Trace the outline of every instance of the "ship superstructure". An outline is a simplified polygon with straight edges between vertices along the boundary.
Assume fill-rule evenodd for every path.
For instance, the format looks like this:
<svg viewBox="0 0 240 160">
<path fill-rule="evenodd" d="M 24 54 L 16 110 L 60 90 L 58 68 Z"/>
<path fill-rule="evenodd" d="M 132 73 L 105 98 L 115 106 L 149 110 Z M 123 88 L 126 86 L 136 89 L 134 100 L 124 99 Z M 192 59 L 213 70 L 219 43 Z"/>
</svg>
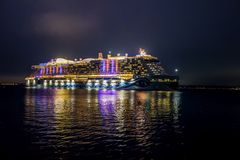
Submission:
<svg viewBox="0 0 240 160">
<path fill-rule="evenodd" d="M 128 54 L 123 55 L 117 54 L 116 56 L 112 56 L 110 52 L 105 59 L 103 53 L 99 53 L 97 58 L 92 58 L 69 60 L 61 58 L 53 59 L 49 62 L 45 63 L 41 63 L 38 65 L 32 65 L 33 72 L 30 76 L 26 77 L 26 85 L 32 87 L 74 87 L 87 88 L 120 89 L 176 89 L 178 86 L 178 77 L 176 76 L 167 75 L 164 70 L 160 62 L 157 57 L 152 56 L 146 53 L 145 49 L 140 49 L 139 54 L 133 57 L 128 56 Z"/>
</svg>

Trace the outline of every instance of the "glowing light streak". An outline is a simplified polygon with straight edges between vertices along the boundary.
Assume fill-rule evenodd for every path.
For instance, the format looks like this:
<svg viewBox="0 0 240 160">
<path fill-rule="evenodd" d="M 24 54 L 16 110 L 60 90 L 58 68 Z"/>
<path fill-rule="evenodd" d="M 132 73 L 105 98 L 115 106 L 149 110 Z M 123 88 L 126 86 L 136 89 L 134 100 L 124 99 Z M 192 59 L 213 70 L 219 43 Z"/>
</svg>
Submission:
<svg viewBox="0 0 240 160">
<path fill-rule="evenodd" d="M 47 80 L 44 80 L 44 86 L 47 86 Z"/>
<path fill-rule="evenodd" d="M 105 60 L 101 60 L 101 66 L 100 70 L 103 74 L 105 71 L 106 65 L 106 61 Z"/>
<path fill-rule="evenodd" d="M 106 71 L 108 74 L 109 70 L 109 60 L 106 60 Z"/>
<path fill-rule="evenodd" d="M 36 85 L 36 80 L 33 80 L 33 85 Z"/>
<path fill-rule="evenodd" d="M 111 73 L 114 73 L 114 66 L 115 68 L 114 64 L 114 60 L 111 60 Z"/>
<path fill-rule="evenodd" d="M 67 80 L 67 84 L 66 82 L 67 86 L 70 86 L 70 80 Z"/>
<path fill-rule="evenodd" d="M 61 80 L 61 86 L 64 86 L 64 82 L 65 81 Z"/>
<path fill-rule="evenodd" d="M 49 68 L 49 73 L 52 74 L 52 67 Z"/>
<path fill-rule="evenodd" d="M 60 75 L 61 74 L 63 73 L 63 69 L 61 65 L 59 68 Z"/>
<path fill-rule="evenodd" d="M 56 73 L 60 72 L 59 71 L 59 67 L 56 66 Z"/>
<path fill-rule="evenodd" d="M 75 85 L 75 81 L 73 80 L 71 80 L 71 85 L 74 86 Z"/>
<path fill-rule="evenodd" d="M 52 73 L 55 74 L 55 70 L 57 70 L 55 68 L 57 67 L 53 67 L 52 69 Z"/>
<path fill-rule="evenodd" d="M 43 74 L 43 68 L 40 69 L 40 74 Z"/>
<path fill-rule="evenodd" d="M 118 60 L 116 60 L 116 67 L 115 65 L 116 69 L 116 73 L 118 73 Z"/>
<path fill-rule="evenodd" d="M 103 87 L 107 87 L 108 85 L 107 80 L 103 80 Z"/>
<path fill-rule="evenodd" d="M 27 80 L 27 86 L 30 86 L 30 80 Z"/>
</svg>

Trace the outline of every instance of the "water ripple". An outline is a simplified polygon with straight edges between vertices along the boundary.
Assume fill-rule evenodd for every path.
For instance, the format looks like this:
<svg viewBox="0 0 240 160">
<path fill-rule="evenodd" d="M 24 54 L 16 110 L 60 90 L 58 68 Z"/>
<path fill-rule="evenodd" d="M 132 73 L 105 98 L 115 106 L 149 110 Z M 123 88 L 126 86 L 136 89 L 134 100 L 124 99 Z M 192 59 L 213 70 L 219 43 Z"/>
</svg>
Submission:
<svg viewBox="0 0 240 160">
<path fill-rule="evenodd" d="M 44 155 L 51 151 L 54 155 L 49 159 L 57 159 L 96 156 L 103 154 L 106 159 L 116 158 L 117 159 L 127 157 L 127 154 L 136 154 L 136 159 L 147 158 L 153 158 L 161 157 L 162 151 L 177 149 L 183 144 L 182 133 L 182 126 L 180 120 L 181 94 L 178 92 L 162 92 L 156 91 L 148 92 L 140 91 L 90 90 L 83 90 L 77 89 L 73 90 L 63 89 L 30 89 L 26 91 L 25 100 L 25 112 L 24 123 L 26 130 L 33 138 L 32 145 L 40 147 Z"/>
</svg>

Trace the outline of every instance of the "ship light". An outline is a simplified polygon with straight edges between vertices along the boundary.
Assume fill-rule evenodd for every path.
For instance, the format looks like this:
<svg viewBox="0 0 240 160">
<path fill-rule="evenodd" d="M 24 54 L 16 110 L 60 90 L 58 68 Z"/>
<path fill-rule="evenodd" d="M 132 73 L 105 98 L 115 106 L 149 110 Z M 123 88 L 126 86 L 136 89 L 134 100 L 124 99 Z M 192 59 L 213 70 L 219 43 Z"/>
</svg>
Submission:
<svg viewBox="0 0 240 160">
<path fill-rule="evenodd" d="M 29 87 L 30 83 L 30 80 L 27 80 L 27 84 Z"/>
<path fill-rule="evenodd" d="M 52 80 L 50 80 L 49 83 L 50 87 L 52 84 Z"/>
<path fill-rule="evenodd" d="M 124 84 L 125 82 L 125 80 L 121 80 L 121 84 Z"/>
<path fill-rule="evenodd" d="M 70 84 L 70 79 L 69 81 L 68 79 L 66 84 L 69 86 Z"/>
<path fill-rule="evenodd" d="M 103 84 L 106 85 L 108 85 L 107 80 L 103 80 Z"/>
<path fill-rule="evenodd" d="M 47 80 L 44 80 L 44 84 L 42 85 L 47 86 Z"/>
<path fill-rule="evenodd" d="M 64 86 L 64 81 L 62 79 L 61 84 L 61 86 Z"/>
<path fill-rule="evenodd" d="M 71 80 L 71 85 L 74 86 L 75 85 L 75 81 L 73 80 Z"/>
<path fill-rule="evenodd" d="M 115 86 L 116 85 L 116 81 L 114 80 L 111 81 L 111 86 Z"/>
<path fill-rule="evenodd" d="M 95 85 L 99 85 L 99 80 L 96 80 L 95 83 Z"/>
<path fill-rule="evenodd" d="M 36 85 L 36 80 L 33 80 L 33 85 Z"/>
<path fill-rule="evenodd" d="M 55 80 L 55 86 L 58 86 L 58 80 Z"/>
<path fill-rule="evenodd" d="M 88 80 L 87 83 L 88 86 L 91 86 L 91 80 Z"/>
</svg>

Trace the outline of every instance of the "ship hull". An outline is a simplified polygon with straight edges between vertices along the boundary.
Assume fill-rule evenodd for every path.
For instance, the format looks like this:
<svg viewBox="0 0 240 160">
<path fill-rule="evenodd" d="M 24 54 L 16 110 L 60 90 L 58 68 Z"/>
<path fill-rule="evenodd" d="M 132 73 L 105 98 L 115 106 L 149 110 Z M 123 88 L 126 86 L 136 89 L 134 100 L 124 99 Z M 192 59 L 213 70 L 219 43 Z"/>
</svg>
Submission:
<svg viewBox="0 0 240 160">
<path fill-rule="evenodd" d="M 176 76 L 161 76 L 159 77 L 154 77 L 154 79 L 146 78 L 137 78 L 129 80 L 118 79 L 110 78 L 100 78 L 80 80 L 72 80 L 51 78 L 45 79 L 38 78 L 30 79 L 27 80 L 26 85 L 27 87 L 42 88 L 75 88 L 96 89 L 106 89 L 127 90 L 177 90 L 178 88 L 178 77 Z"/>
</svg>

